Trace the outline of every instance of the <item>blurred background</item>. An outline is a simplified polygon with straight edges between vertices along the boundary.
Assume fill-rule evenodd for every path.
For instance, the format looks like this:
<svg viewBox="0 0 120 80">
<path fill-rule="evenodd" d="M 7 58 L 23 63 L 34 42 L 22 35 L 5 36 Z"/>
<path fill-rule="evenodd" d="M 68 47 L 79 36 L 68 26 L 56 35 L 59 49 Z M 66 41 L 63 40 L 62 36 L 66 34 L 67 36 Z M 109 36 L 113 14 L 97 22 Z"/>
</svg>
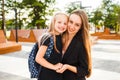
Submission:
<svg viewBox="0 0 120 80">
<path fill-rule="evenodd" d="M 0 0 L 0 29 L 4 30 L 6 34 L 6 31 L 10 31 L 12 29 L 44 29 L 48 27 L 49 25 L 50 19 L 52 15 L 53 17 L 54 12 L 60 12 L 60 11 L 68 13 L 68 14 L 75 9 L 83 9 L 87 12 L 89 20 L 90 28 L 91 31 L 96 32 L 102 32 L 106 29 L 104 28 L 109 28 L 111 33 L 120 33 L 120 1 L 118 0 L 97 0 L 93 1 L 87 0 L 30 0 Z M 9 39 L 9 34 L 8 37 Z"/>
<path fill-rule="evenodd" d="M 49 25 L 51 18 L 55 12 L 64 12 L 68 14 L 72 11 L 76 9 L 81 9 L 85 10 L 88 16 L 89 21 L 91 38 L 92 46 L 92 52 L 93 68 L 93 72 L 90 78 L 86 79 L 89 80 L 119 80 L 120 78 L 120 27 L 120 0 L 0 0 L 0 80 L 35 80 L 30 78 L 30 75 L 28 69 L 28 57 L 31 50 L 35 42 L 37 42 L 40 35 L 45 32 Z"/>
</svg>

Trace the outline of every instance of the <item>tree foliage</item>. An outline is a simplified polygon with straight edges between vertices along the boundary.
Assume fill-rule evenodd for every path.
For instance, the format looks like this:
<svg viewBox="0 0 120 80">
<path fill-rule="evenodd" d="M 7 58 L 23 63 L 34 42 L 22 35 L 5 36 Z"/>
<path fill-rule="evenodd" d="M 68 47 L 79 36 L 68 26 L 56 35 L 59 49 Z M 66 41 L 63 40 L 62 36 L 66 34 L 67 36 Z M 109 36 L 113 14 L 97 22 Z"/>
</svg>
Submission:
<svg viewBox="0 0 120 80">
<path fill-rule="evenodd" d="M 102 5 L 94 11 L 93 10 L 93 14 L 91 18 L 90 17 L 90 21 L 96 25 L 99 25 L 99 22 L 102 21 L 106 29 L 106 27 L 116 30 L 114 29 L 116 29 L 116 25 L 117 27 L 119 23 L 120 25 L 120 17 L 119 19 L 120 15 L 120 5 L 112 2 L 114 1 L 112 0 L 103 0 L 102 3 Z"/>
<path fill-rule="evenodd" d="M 31 19 L 31 23 L 29 23 L 29 26 L 35 26 L 33 27 L 37 26 L 37 28 L 45 28 L 47 26 L 46 24 L 46 20 L 47 22 L 48 18 L 46 18 L 54 12 L 54 8 L 51 8 L 51 7 L 55 2 L 55 0 L 23 0 L 23 2 L 22 2 L 24 6 L 25 7 L 31 9 L 31 12 L 29 13 L 29 17 L 31 17 L 32 21 Z"/>
<path fill-rule="evenodd" d="M 89 20 L 92 22 L 96 25 L 99 25 L 99 21 L 102 21 L 103 19 L 102 15 L 103 17 L 103 15 L 102 11 L 99 9 L 95 9 L 97 10 L 92 13 L 93 15 L 93 17 Z"/>
<path fill-rule="evenodd" d="M 37 25 L 37 28 L 44 28 L 48 25 L 46 25 L 46 21 L 48 20 L 48 16 L 52 15 L 52 13 L 53 13 L 55 9 L 54 8 L 50 8 L 55 4 L 55 0 L 22 0 L 18 1 L 20 0 L 6 0 L 5 7 L 6 5 L 6 11 L 12 10 L 13 12 L 16 8 L 17 10 L 17 20 L 18 18 L 17 22 L 20 24 L 18 24 L 19 28 L 19 30 L 21 26 L 25 26 L 23 25 L 23 21 L 26 26 L 26 28 L 35 28 Z M 26 14 L 27 17 L 27 19 L 25 19 L 26 17 L 25 18 L 20 16 L 24 15 L 22 14 Z M 21 2 L 19 1 L 23 1 Z M 13 23 L 15 23 L 14 21 Z"/>
</svg>

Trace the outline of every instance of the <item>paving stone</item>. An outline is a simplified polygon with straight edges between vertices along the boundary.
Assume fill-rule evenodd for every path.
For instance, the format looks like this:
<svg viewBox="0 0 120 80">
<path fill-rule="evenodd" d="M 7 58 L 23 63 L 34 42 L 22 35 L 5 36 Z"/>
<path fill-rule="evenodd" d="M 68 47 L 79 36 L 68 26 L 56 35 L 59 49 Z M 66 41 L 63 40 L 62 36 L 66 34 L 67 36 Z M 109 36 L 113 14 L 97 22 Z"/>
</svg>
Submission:
<svg viewBox="0 0 120 80">
<path fill-rule="evenodd" d="M 92 52 L 93 68 L 93 72 L 90 78 L 86 79 L 89 80 L 119 80 L 120 78 L 120 48 L 120 40 L 98 40 L 98 42 L 94 45 L 92 47 Z M 22 44 L 22 50 L 20 51 L 10 53 L 2 55 L 0 55 L 0 80 L 37 80 L 35 79 L 30 79 L 28 73 L 29 75 L 27 64 L 28 66 L 27 61 L 28 57 L 32 47 L 33 47 L 34 43 L 19 43 Z M 15 69 L 13 70 L 10 69 Z M 9 65 L 8 63 L 9 61 Z M 15 72 L 12 72 L 13 71 Z"/>
</svg>

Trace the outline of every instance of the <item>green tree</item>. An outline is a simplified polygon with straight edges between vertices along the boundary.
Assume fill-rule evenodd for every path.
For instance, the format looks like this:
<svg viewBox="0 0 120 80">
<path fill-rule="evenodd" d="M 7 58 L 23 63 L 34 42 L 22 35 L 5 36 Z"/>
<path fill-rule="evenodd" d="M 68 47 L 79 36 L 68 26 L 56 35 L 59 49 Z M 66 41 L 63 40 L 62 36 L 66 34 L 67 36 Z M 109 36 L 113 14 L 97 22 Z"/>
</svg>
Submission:
<svg viewBox="0 0 120 80">
<path fill-rule="evenodd" d="M 6 26 L 7 30 L 14 29 L 15 29 L 14 22 L 13 24 L 14 20 L 15 19 L 8 19 L 10 20 L 6 20 Z"/>
<path fill-rule="evenodd" d="M 104 18 L 104 23 L 105 27 L 107 27 L 111 29 L 116 30 L 116 32 L 118 32 L 120 21 L 120 17 L 119 19 L 120 15 L 120 5 L 118 4 L 113 3 L 113 0 L 103 0 L 102 8 L 104 15 L 105 13 Z"/>
<path fill-rule="evenodd" d="M 112 0 L 103 0 L 102 3 L 102 4 L 101 8 L 104 15 L 104 26 L 109 28 L 113 28 L 113 26 L 114 18 L 115 18 L 112 6 L 113 4 Z"/>
<path fill-rule="evenodd" d="M 115 16 L 114 23 L 115 25 L 114 26 L 116 33 L 120 31 L 120 5 L 119 4 L 115 4 L 114 6 L 113 4 L 113 8 L 114 12 L 113 10 Z"/>
<path fill-rule="evenodd" d="M 53 8 L 51 8 L 55 2 L 55 0 L 23 0 L 23 2 L 22 2 L 24 6 L 25 7 L 31 9 L 30 14 L 29 12 L 29 16 L 32 20 L 31 19 L 31 23 L 29 23 L 29 26 L 33 26 L 33 27 L 37 26 L 38 30 L 40 28 L 46 28 L 47 24 L 46 26 L 46 21 L 49 19 L 47 18 L 49 15 L 53 15 L 51 14 L 53 13 L 55 9 Z"/>
<path fill-rule="evenodd" d="M 103 16 L 102 18 L 103 14 L 102 12 L 99 8 L 92 12 L 92 14 L 94 15 L 90 16 L 89 21 L 95 24 L 95 33 L 97 28 L 98 30 L 100 27 L 98 26 L 101 26 L 100 22 L 103 21 Z"/>
<path fill-rule="evenodd" d="M 4 4 L 4 0 L 1 0 L 0 3 L 0 17 L 2 18 L 1 22 L 2 20 L 1 29 L 3 29 L 4 31 L 5 34 L 5 11 L 4 7 L 5 5 Z"/>
<path fill-rule="evenodd" d="M 107 27 L 114 30 L 119 30 L 119 25 L 120 27 L 119 23 L 120 25 L 120 5 L 112 2 L 114 1 L 112 0 L 103 0 L 101 6 L 99 6 L 96 10 L 92 12 L 92 16 L 91 14 L 89 21 L 90 19 L 90 22 L 94 23 L 96 26 L 101 25 L 98 23 L 102 22 L 104 26 L 105 29 Z"/>
<path fill-rule="evenodd" d="M 93 13 L 92 11 L 93 16 L 91 17 L 90 22 L 92 22 L 96 25 L 99 25 L 99 21 L 103 20 L 103 16 L 102 18 L 103 14 L 102 11 L 100 9 L 96 9 Z"/>
<path fill-rule="evenodd" d="M 54 8 L 50 8 L 55 4 L 55 0 L 22 0 L 22 2 L 20 2 L 16 0 L 7 0 L 5 6 L 6 4 L 6 8 L 7 10 L 5 11 L 12 10 L 18 9 L 17 10 L 17 23 L 20 23 L 16 25 L 20 26 L 19 27 L 20 30 L 22 25 L 23 25 L 23 21 L 26 22 L 25 24 L 28 24 L 26 28 L 33 28 L 37 26 L 37 28 L 44 28 L 48 25 L 46 25 L 46 21 L 48 20 L 48 16 L 52 15 L 52 13 L 53 13 L 55 9 Z M 28 17 L 26 20 L 26 21 L 24 20 L 25 18 L 21 18 L 21 19 L 19 18 L 23 15 L 21 14 L 26 14 Z M 29 12 L 29 14 L 27 14 L 25 13 Z M 27 21 L 28 19 L 30 21 Z M 14 21 L 13 23 L 15 23 Z M 22 10 L 24 11 L 21 11 Z"/>
<path fill-rule="evenodd" d="M 23 13 L 20 11 L 24 9 L 22 2 L 15 0 L 6 0 L 5 6 L 6 8 L 5 12 L 6 10 L 6 13 L 9 13 L 9 11 L 14 11 L 16 14 L 17 18 L 17 26 L 20 30 L 22 27 L 20 27 L 24 24 L 23 23 L 22 21 L 24 20 L 20 20 L 20 16 L 23 16 L 19 13 Z M 16 21 L 13 17 L 13 22 L 15 28 L 15 21 Z M 14 28 L 12 27 L 11 27 L 12 29 Z M 16 12 L 15 11 L 16 9 Z"/>
</svg>

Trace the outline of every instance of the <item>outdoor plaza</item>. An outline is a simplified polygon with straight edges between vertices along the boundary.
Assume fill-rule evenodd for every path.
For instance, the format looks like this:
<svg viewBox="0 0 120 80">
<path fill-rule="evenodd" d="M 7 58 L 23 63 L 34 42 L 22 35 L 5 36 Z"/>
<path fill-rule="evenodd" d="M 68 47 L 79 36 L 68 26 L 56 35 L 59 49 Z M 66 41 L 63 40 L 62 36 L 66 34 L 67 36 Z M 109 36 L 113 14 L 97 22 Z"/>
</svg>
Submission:
<svg viewBox="0 0 120 80">
<path fill-rule="evenodd" d="M 92 45 L 91 51 L 92 59 L 92 73 L 90 77 L 91 78 L 86 78 L 86 80 L 120 80 L 120 17 L 120 6 L 119 2 L 113 3 L 112 0 L 104 0 L 100 2 L 96 1 L 91 1 L 91 2 L 88 0 L 88 4 L 85 0 L 85 2 L 87 6 L 82 5 L 82 2 L 84 5 L 84 0 L 79 1 L 73 0 L 64 0 L 64 2 L 61 0 L 54 0 L 58 2 L 57 4 L 52 4 L 55 2 L 51 2 L 47 0 L 30 0 L 32 1 L 26 0 L 1 0 L 0 3 L 0 55 L 0 80 L 35 80 L 37 79 L 32 79 L 30 78 L 30 74 L 28 66 L 28 58 L 31 50 L 34 44 L 38 41 L 40 36 L 46 31 L 48 26 L 46 25 L 48 18 L 47 20 L 46 16 L 52 16 L 47 14 L 52 14 L 56 9 L 61 10 L 67 10 L 74 11 L 71 9 L 77 7 L 77 8 L 81 9 L 85 9 L 85 10 L 88 14 L 89 19 L 90 23 L 90 28 L 89 30 L 95 32 L 90 34 L 91 37 L 90 37 Z M 53 5 L 56 7 L 54 11 Z M 70 5 L 66 4 L 68 3 L 72 3 Z M 64 9 L 63 6 L 67 6 Z M 92 8 L 94 11 L 91 12 Z M 76 7 L 76 2 L 78 4 Z M 117 1 L 118 0 L 113 0 L 113 1 Z M 100 7 L 103 6 L 103 8 Z M 92 3 L 91 5 L 89 4 Z M 106 5 L 101 5 L 104 4 Z M 93 7 L 96 6 L 95 8 Z"/>
<path fill-rule="evenodd" d="M 97 41 L 92 47 L 92 53 L 93 67 L 93 71 L 91 77 L 86 80 L 119 80 L 120 78 L 120 40 L 105 40 L 99 39 L 101 40 L 97 40 Z M 30 77 L 28 67 L 28 56 L 34 43 L 26 42 L 17 42 L 22 45 L 22 49 L 20 51 L 12 52 L 5 54 L 1 54 L 0 57 L 0 80 L 32 80 L 34 79 L 30 79 Z"/>
</svg>

